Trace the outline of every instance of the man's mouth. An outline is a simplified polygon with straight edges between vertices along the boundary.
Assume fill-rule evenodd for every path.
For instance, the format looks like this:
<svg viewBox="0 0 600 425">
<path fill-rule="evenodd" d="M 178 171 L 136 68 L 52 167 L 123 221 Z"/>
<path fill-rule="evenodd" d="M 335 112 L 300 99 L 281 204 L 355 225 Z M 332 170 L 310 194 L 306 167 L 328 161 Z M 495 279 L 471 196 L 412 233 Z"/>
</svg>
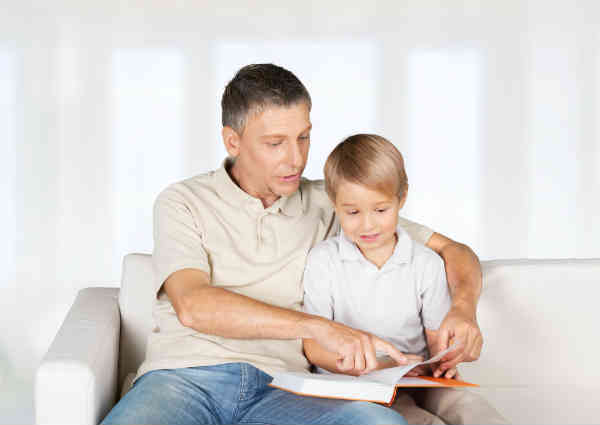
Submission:
<svg viewBox="0 0 600 425">
<path fill-rule="evenodd" d="M 296 173 L 298 174 L 294 174 L 281 177 L 282 180 L 286 182 L 293 182 L 298 181 L 300 177 L 300 173 Z"/>
</svg>

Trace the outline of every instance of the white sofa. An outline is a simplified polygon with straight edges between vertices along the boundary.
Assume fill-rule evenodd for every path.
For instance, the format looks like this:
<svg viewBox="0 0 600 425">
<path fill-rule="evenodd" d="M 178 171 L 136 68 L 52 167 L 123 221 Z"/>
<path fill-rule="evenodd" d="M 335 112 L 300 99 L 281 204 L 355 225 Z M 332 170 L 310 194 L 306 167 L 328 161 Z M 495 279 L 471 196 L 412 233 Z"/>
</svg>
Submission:
<svg viewBox="0 0 600 425">
<path fill-rule="evenodd" d="M 479 390 L 514 424 L 592 424 L 600 422 L 600 370 L 597 360 L 600 351 L 599 332 L 600 259 L 585 260 L 506 260 L 483 262 L 484 285 L 477 316 L 486 342 L 479 362 L 461 365 L 460 369 L 465 379 L 480 384 Z M 41 424 L 97 424 L 114 405 L 127 374 L 135 372 L 144 357 L 146 337 L 153 327 L 151 313 L 153 298 L 151 256 L 132 253 L 124 259 L 121 289 L 107 288 L 89 288 L 81 290 L 37 372 L 35 393 L 36 423 Z"/>
</svg>

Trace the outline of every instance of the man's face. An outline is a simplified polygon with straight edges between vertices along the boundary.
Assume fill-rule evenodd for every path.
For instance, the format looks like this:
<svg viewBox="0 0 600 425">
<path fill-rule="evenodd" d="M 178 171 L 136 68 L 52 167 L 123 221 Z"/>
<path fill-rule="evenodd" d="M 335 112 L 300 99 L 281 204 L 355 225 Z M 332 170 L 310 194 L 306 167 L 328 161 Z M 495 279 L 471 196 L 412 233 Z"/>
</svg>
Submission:
<svg viewBox="0 0 600 425">
<path fill-rule="evenodd" d="M 335 210 L 345 235 L 358 246 L 361 251 L 367 258 L 380 257 L 382 253 L 391 253 L 396 241 L 395 236 L 399 211 L 403 203 L 396 195 L 391 195 L 370 189 L 364 186 L 344 181 L 336 190 Z"/>
<path fill-rule="evenodd" d="M 310 132 L 311 128 L 309 108 L 304 102 L 288 107 L 272 106 L 257 114 L 250 114 L 243 132 L 238 141 L 238 148 L 233 151 L 228 148 L 230 154 L 236 157 L 233 174 L 242 188 L 251 195 L 260 198 L 265 204 L 269 204 L 281 196 L 288 196 L 294 193 L 299 187 L 301 175 L 306 165 L 310 142 Z"/>
</svg>

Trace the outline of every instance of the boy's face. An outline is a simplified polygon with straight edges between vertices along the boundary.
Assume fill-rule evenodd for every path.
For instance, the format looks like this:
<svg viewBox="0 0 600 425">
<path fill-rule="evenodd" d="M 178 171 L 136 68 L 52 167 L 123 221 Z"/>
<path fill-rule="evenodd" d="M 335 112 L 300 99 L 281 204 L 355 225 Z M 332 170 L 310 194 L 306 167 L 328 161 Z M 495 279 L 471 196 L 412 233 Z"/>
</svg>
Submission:
<svg viewBox="0 0 600 425">
<path fill-rule="evenodd" d="M 398 213 L 404 203 L 406 196 L 400 199 L 396 196 L 373 190 L 361 185 L 344 181 L 337 189 L 335 208 L 342 228 L 347 237 L 354 242 L 366 257 L 370 258 L 390 255 L 396 242 L 395 235 L 398 219 Z"/>
</svg>

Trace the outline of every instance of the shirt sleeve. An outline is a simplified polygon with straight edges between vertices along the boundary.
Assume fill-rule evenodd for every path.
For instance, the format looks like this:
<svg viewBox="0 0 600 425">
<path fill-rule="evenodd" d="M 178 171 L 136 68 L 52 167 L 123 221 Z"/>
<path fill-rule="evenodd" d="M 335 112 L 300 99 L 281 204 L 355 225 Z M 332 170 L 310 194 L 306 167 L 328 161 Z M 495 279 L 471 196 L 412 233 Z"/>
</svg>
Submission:
<svg viewBox="0 0 600 425">
<path fill-rule="evenodd" d="M 425 226 L 409 220 L 402 217 L 398 217 L 398 224 L 402 226 L 402 227 L 414 241 L 417 241 L 425 246 L 435 231 Z"/>
<path fill-rule="evenodd" d="M 303 311 L 309 314 L 317 315 L 333 321 L 333 297 L 331 283 L 330 261 L 326 249 L 318 245 L 310 251 L 306 263 L 303 279 L 304 294 Z"/>
<path fill-rule="evenodd" d="M 174 185 L 163 191 L 157 198 L 154 205 L 154 246 L 152 258 L 155 277 L 155 294 L 158 294 L 165 280 L 176 271 L 188 268 L 198 269 L 210 274 L 210 267 L 207 253 L 203 245 L 203 232 L 198 222 L 193 216 L 182 192 Z"/>
<path fill-rule="evenodd" d="M 422 300 L 422 309 L 421 314 L 424 327 L 430 330 L 437 330 L 450 309 L 451 305 L 451 298 L 449 292 L 443 260 L 431 250 L 423 275 L 422 290 L 421 296 Z"/>
</svg>

